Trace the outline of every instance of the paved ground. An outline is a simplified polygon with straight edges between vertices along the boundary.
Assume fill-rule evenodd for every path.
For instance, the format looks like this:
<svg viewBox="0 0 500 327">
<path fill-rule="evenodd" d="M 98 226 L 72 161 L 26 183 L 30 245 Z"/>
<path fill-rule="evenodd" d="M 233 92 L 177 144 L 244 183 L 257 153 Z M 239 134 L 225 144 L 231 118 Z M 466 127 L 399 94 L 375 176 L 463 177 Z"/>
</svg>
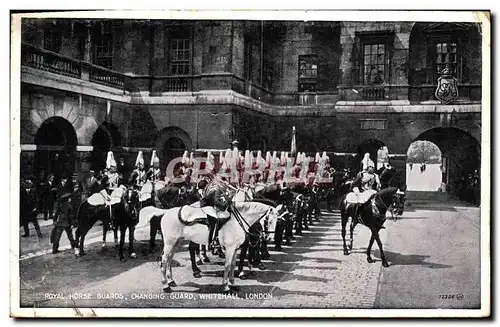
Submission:
<svg viewBox="0 0 500 327">
<path fill-rule="evenodd" d="M 365 251 L 369 238 L 369 230 L 363 226 L 356 227 L 353 254 L 343 256 L 339 212 L 325 213 L 323 217 L 291 245 L 280 252 L 271 251 L 271 260 L 263 261 L 268 268 L 245 280 L 235 279 L 239 289 L 236 298 L 224 298 L 220 295 L 224 260 L 210 255 L 212 262 L 201 266 L 205 276 L 197 280 L 192 276 L 186 244 L 175 254 L 174 278 L 179 286 L 170 294 L 163 294 L 158 259 L 159 252 L 149 254 L 146 250 L 148 230 L 137 230 L 136 239 L 140 241 L 136 248 L 139 258 L 119 263 L 116 250 L 112 245 L 102 251 L 100 241 L 102 233 L 97 227 L 86 247 L 88 255 L 76 259 L 70 250 L 54 255 L 46 254 L 26 256 L 20 261 L 21 283 L 21 305 L 28 307 L 253 307 L 322 308 L 447 307 L 477 307 L 479 296 L 479 282 L 478 209 L 450 204 L 433 211 L 424 205 L 413 204 L 399 222 L 388 222 L 386 230 L 380 232 L 391 267 L 382 269 L 376 245 L 373 252 L 376 263 L 367 264 Z M 438 295 L 460 294 L 465 295 L 461 301 L 439 300 Z M 35 241 L 22 238 L 21 248 Z M 42 251 L 46 246 L 43 240 L 35 250 Z M 113 240 L 111 232 L 107 239 Z"/>
<path fill-rule="evenodd" d="M 387 222 L 388 237 L 386 243 L 387 255 L 392 265 L 389 269 L 383 269 L 379 286 L 375 308 L 480 308 L 480 208 L 471 206 L 459 201 L 448 200 L 447 202 L 437 203 L 426 201 L 414 203 L 411 207 L 406 207 L 404 216 L 399 222 Z"/>
</svg>

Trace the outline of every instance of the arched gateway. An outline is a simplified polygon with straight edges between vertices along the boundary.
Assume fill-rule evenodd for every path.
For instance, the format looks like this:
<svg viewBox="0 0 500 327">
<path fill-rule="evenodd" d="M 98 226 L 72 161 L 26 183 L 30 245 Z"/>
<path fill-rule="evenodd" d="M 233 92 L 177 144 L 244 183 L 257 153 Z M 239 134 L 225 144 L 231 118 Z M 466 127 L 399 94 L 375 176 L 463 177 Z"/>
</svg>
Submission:
<svg viewBox="0 0 500 327">
<path fill-rule="evenodd" d="M 67 175 L 75 172 L 75 164 L 77 140 L 77 136 L 75 130 L 70 122 L 63 118 L 55 116 L 49 118 L 42 123 L 37 132 L 35 138 L 36 150 L 35 154 L 34 171 L 37 177 L 43 171 L 46 175 L 51 173 L 59 176 L 63 174 Z"/>
</svg>

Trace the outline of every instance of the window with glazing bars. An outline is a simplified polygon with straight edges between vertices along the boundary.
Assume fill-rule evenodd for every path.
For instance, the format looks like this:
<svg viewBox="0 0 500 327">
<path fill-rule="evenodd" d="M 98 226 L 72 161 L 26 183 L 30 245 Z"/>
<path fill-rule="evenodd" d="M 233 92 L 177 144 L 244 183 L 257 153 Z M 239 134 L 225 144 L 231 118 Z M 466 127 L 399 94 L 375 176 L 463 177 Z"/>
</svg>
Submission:
<svg viewBox="0 0 500 327">
<path fill-rule="evenodd" d="M 170 61 L 171 75 L 190 75 L 190 64 L 191 54 L 190 39 L 186 38 L 175 38 L 171 40 L 170 57 Z"/>
<path fill-rule="evenodd" d="M 113 68 L 113 41 L 112 26 L 112 22 L 97 22 L 96 29 L 94 35 L 94 57 L 93 63 L 99 66 L 111 69 Z"/>
<path fill-rule="evenodd" d="M 447 64 L 449 64 L 450 72 L 453 76 L 457 77 L 457 43 L 453 42 L 442 42 L 436 44 L 436 70 L 437 76 L 440 76 L 442 72 L 445 68 Z"/>
<path fill-rule="evenodd" d="M 299 92 L 317 92 L 318 76 L 318 57 L 315 55 L 303 55 L 299 57 L 299 78 L 298 80 Z"/>
<path fill-rule="evenodd" d="M 385 80 L 385 73 L 386 45 L 382 43 L 375 44 L 363 44 L 363 84 L 368 85 L 383 84 Z"/>
</svg>

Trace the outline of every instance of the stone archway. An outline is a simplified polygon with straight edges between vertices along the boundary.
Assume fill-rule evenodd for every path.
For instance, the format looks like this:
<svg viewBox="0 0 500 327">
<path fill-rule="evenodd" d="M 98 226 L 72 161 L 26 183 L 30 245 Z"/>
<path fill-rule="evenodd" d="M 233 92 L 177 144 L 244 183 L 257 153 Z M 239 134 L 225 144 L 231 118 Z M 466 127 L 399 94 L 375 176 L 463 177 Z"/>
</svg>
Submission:
<svg viewBox="0 0 500 327">
<path fill-rule="evenodd" d="M 357 150 L 357 154 L 354 160 L 356 166 L 354 170 L 359 171 L 361 168 L 361 162 L 366 152 L 370 154 L 370 158 L 376 165 L 377 161 L 377 153 L 380 148 L 385 145 L 385 143 L 377 139 L 370 138 L 365 140 L 359 144 Z"/>
<path fill-rule="evenodd" d="M 72 174 L 75 172 L 75 166 L 77 139 L 77 135 L 74 128 L 70 122 L 63 118 L 57 116 L 53 116 L 45 120 L 38 129 L 34 140 L 37 147 L 35 157 L 34 170 L 38 177 L 42 171 L 47 175 L 52 174 L 58 176 Z"/>
<path fill-rule="evenodd" d="M 190 151 L 193 149 L 193 144 L 191 139 L 188 133 L 182 129 L 177 127 L 168 127 L 161 130 L 155 144 L 155 148 L 158 156 L 160 160 L 160 165 L 161 169 L 165 169 L 170 161 L 178 157 L 182 156 L 183 152 L 187 150 Z"/>
<path fill-rule="evenodd" d="M 443 180 L 442 157 L 441 149 L 434 143 L 427 140 L 417 140 L 410 144 L 407 151 L 406 178 L 407 189 L 410 191 L 437 191 L 441 189 Z"/>
<path fill-rule="evenodd" d="M 121 144 L 121 136 L 116 126 L 108 122 L 103 122 L 97 129 L 93 135 L 91 143 L 93 150 L 91 156 L 91 168 L 95 171 L 99 171 L 105 168 L 106 162 L 107 152 L 111 150 L 113 146 L 117 146 Z"/>
<path fill-rule="evenodd" d="M 481 144 L 469 133 L 460 129 L 451 127 L 438 127 L 427 130 L 419 135 L 415 140 L 426 140 L 432 142 L 438 147 L 442 154 L 443 182 L 447 185 L 447 189 L 452 193 L 458 195 L 464 187 L 464 182 L 470 174 L 474 174 L 476 170 L 480 173 L 481 159 Z"/>
</svg>

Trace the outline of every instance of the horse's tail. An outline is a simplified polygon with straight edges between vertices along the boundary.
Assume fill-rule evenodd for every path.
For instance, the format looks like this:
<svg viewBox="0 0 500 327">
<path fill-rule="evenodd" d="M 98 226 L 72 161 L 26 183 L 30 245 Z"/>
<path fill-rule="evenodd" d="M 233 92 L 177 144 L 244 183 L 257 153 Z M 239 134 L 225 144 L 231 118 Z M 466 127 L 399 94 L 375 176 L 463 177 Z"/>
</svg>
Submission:
<svg viewBox="0 0 500 327">
<path fill-rule="evenodd" d="M 140 210 L 139 215 L 139 221 L 137 225 L 136 224 L 136 228 L 141 228 L 147 226 L 147 225 L 151 220 L 153 218 L 156 216 L 161 216 L 168 210 L 162 209 L 160 209 L 153 206 L 149 206 Z"/>
</svg>

